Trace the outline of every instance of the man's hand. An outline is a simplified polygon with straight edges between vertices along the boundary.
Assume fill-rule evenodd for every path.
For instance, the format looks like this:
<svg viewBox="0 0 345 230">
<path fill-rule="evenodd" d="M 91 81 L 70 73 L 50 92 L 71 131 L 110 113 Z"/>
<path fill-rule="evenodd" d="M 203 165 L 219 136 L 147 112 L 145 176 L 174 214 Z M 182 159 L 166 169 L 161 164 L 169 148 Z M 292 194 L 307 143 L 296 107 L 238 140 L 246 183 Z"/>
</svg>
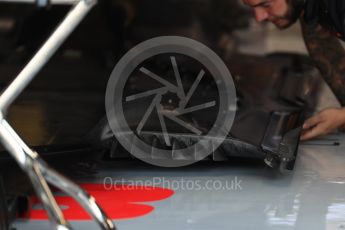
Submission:
<svg viewBox="0 0 345 230">
<path fill-rule="evenodd" d="M 318 114 L 310 118 L 304 123 L 303 128 L 303 132 L 301 138 L 301 140 L 307 140 L 324 135 L 328 134 L 333 131 L 345 125 L 345 109 L 341 109 L 331 108 L 332 109 L 327 109 L 322 111 Z"/>
</svg>

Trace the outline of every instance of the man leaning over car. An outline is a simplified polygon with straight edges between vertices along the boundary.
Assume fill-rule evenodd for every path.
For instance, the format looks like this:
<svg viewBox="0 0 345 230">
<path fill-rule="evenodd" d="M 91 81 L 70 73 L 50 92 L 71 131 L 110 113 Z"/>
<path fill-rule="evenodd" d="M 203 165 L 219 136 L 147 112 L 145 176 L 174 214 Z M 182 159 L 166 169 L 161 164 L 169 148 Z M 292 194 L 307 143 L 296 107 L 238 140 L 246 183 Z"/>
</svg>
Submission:
<svg viewBox="0 0 345 230">
<path fill-rule="evenodd" d="M 345 40 L 345 0 L 242 0 L 245 4 L 253 9 L 255 18 L 258 22 L 267 21 L 272 22 L 278 29 L 284 29 L 289 27 L 300 19 L 302 27 L 303 36 L 311 58 L 315 63 L 327 83 L 337 98 L 340 102 L 342 106 L 345 106 L 345 51 L 338 39 Z M 330 108 L 322 111 L 306 121 L 303 126 L 303 132 L 301 140 L 306 140 L 327 134 L 335 130 L 345 126 L 345 108 Z"/>
</svg>

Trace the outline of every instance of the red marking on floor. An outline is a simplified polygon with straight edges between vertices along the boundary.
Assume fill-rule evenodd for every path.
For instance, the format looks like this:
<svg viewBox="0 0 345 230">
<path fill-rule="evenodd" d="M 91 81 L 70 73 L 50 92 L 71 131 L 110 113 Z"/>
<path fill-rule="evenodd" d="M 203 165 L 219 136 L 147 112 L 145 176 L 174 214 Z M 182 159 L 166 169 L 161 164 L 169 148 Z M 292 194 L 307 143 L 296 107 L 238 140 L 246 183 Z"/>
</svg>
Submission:
<svg viewBox="0 0 345 230">
<path fill-rule="evenodd" d="M 112 220 L 121 219 L 134 218 L 149 214 L 154 210 L 154 206 L 146 204 L 141 204 L 144 202 L 151 202 L 163 200 L 168 198 L 175 194 L 173 190 L 156 187 L 123 185 L 114 186 L 109 190 L 106 186 L 99 184 L 82 184 L 81 187 L 83 188 L 96 199 L 97 202 Z M 66 219 L 71 220 L 90 220 L 91 218 L 84 210 L 72 197 L 68 196 L 56 195 L 55 197 L 58 204 L 63 210 L 63 213 Z M 39 205 L 40 209 L 31 209 L 26 218 L 33 220 L 48 220 L 46 212 L 40 204 L 41 204 L 35 196 L 31 200 L 32 205 Z"/>
</svg>

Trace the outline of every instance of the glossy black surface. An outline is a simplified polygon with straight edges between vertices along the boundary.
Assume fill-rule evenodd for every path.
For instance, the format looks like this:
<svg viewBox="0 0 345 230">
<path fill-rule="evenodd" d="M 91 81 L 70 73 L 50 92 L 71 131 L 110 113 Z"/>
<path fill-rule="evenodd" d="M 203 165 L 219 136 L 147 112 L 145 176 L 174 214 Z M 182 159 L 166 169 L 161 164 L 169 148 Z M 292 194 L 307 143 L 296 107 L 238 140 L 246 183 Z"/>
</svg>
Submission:
<svg viewBox="0 0 345 230">
<path fill-rule="evenodd" d="M 222 150 L 226 155 L 264 157 L 267 146 L 271 146 L 270 140 L 275 140 L 271 152 L 279 152 L 279 143 L 288 132 L 299 127 L 307 110 L 312 109 L 315 104 L 319 82 L 318 74 L 305 58 L 297 55 L 277 54 L 265 57 L 247 56 L 236 53 L 236 45 L 231 49 L 223 47 L 220 42 L 225 35 L 231 37 L 231 30 L 248 26 L 249 13 L 236 3 L 207 1 L 198 2 L 190 1 L 170 1 L 164 2 L 152 0 L 146 2 L 136 1 L 129 3 L 118 1 L 101 1 L 41 72 L 10 109 L 8 115 L 10 122 L 27 143 L 33 147 L 42 146 L 67 146 L 83 145 L 104 146 L 99 142 L 104 140 L 93 131 L 101 126 L 105 127 L 106 123 L 98 122 L 105 116 L 104 105 L 104 97 L 106 85 L 113 67 L 122 55 L 135 44 L 149 38 L 161 35 L 173 35 L 186 36 L 202 42 L 216 51 L 228 66 L 236 84 L 238 99 L 238 111 L 228 141 L 229 145 Z M 34 6 L 3 4 L 0 13 L 0 18 L 8 26 L 2 26 L 0 37 L 5 41 L 1 44 L 4 47 L 0 64 L 0 83 L 3 89 L 9 83 L 25 64 L 67 11 L 67 7 L 56 7 L 38 8 Z M 214 116 L 214 111 L 209 111 L 202 124 L 207 125 L 210 117 Z M 200 100 L 215 93 L 211 88 L 205 96 L 205 90 L 199 96 Z M 131 84 L 137 88 L 144 85 L 139 79 Z M 281 114 L 282 118 L 272 118 L 273 114 Z M 172 17 L 161 17 L 168 14 Z M 224 12 L 232 12 L 225 16 Z M 153 120 L 152 127 L 156 125 Z M 242 11 L 241 17 L 237 16 Z"/>
</svg>

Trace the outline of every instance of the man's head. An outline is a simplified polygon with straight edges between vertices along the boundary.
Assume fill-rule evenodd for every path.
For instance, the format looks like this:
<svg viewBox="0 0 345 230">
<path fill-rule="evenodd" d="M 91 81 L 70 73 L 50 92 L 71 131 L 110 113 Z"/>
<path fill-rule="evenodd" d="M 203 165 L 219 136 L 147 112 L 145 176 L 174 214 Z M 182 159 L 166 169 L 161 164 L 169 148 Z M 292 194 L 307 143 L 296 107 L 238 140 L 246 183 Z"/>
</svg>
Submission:
<svg viewBox="0 0 345 230">
<path fill-rule="evenodd" d="M 301 15 L 304 5 L 305 0 L 242 0 L 245 4 L 253 8 L 256 20 L 259 22 L 265 21 L 269 21 L 275 24 L 279 29 L 283 29 L 287 28 L 296 22 Z"/>
</svg>

